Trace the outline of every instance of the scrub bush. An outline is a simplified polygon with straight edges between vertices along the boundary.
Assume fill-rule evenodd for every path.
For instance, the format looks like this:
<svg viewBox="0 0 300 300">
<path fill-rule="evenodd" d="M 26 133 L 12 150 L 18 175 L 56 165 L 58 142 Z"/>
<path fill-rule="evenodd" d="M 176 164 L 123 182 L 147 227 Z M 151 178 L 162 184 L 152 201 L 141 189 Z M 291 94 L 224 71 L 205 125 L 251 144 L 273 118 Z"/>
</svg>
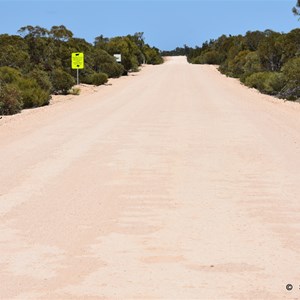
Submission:
<svg viewBox="0 0 300 300">
<path fill-rule="evenodd" d="M 75 80 L 70 74 L 59 68 L 57 68 L 52 72 L 51 77 L 52 88 L 52 92 L 56 94 L 62 94 L 66 95 L 72 86 L 75 85 Z"/>
<path fill-rule="evenodd" d="M 97 86 L 102 85 L 106 83 L 107 83 L 108 79 L 108 78 L 107 74 L 103 73 L 96 73 L 91 76 L 91 82 L 92 84 Z"/>
<path fill-rule="evenodd" d="M 18 87 L 11 84 L 6 84 L 2 83 L 0 83 L 0 115 L 8 115 L 15 114 L 21 111 L 23 103 L 22 104 L 20 89 L 19 91 Z"/>
<path fill-rule="evenodd" d="M 247 86 L 255 88 L 259 90 L 260 92 L 272 95 L 278 95 L 283 89 L 286 83 L 286 81 L 283 74 L 279 72 L 259 72 L 251 75 L 245 79 L 245 83 Z"/>
<path fill-rule="evenodd" d="M 117 78 L 121 76 L 124 72 L 124 68 L 122 64 L 113 63 L 104 63 L 100 65 L 100 71 L 107 74 L 109 78 Z"/>
</svg>

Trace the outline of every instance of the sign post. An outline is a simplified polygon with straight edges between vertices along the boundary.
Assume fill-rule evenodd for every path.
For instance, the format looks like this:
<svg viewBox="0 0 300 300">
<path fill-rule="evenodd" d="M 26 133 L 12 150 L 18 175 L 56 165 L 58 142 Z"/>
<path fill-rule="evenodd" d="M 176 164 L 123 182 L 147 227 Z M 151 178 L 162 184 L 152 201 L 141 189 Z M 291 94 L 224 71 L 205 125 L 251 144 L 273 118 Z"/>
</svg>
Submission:
<svg viewBox="0 0 300 300">
<path fill-rule="evenodd" d="M 72 69 L 76 69 L 77 71 L 77 85 L 79 85 L 79 69 L 84 69 L 84 53 L 78 52 L 74 53 L 72 53 Z"/>
</svg>

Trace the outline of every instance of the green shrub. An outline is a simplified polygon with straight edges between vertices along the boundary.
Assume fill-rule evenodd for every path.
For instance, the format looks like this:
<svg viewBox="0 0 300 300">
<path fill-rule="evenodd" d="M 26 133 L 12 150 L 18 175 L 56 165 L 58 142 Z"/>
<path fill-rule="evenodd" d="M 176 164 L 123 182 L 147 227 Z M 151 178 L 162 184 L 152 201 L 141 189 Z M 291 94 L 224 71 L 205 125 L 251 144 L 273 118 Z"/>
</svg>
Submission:
<svg viewBox="0 0 300 300">
<path fill-rule="evenodd" d="M 276 95 L 280 93 L 284 87 L 286 83 L 286 81 L 283 74 L 278 72 L 259 72 L 251 75 L 245 79 L 245 83 L 247 86 L 255 88 L 259 90 L 259 91 L 267 94 Z"/>
<path fill-rule="evenodd" d="M 138 72 L 139 70 L 139 64 L 138 60 L 136 56 L 132 56 L 130 59 L 131 63 L 131 67 L 128 71 L 134 72 Z"/>
<path fill-rule="evenodd" d="M 17 113 L 21 111 L 23 103 L 22 102 L 21 95 L 20 91 L 18 87 L 12 84 L 7 84 L 1 83 L 0 86 L 0 115 L 9 115 Z"/>
<path fill-rule="evenodd" d="M 282 69 L 283 73 L 286 77 L 289 84 L 289 85 L 296 86 L 300 86 L 300 57 L 297 57 L 290 60 L 284 65 Z"/>
<path fill-rule="evenodd" d="M 85 83 L 92 84 L 98 86 L 104 84 L 108 81 L 108 77 L 107 74 L 103 73 L 95 73 L 91 75 L 87 78 L 87 82 Z"/>
<path fill-rule="evenodd" d="M 154 48 L 150 48 L 149 45 L 144 45 L 143 52 L 144 52 L 143 59 L 147 64 L 158 65 L 156 64 L 161 64 L 163 63 L 163 59 L 160 54 L 158 49 Z"/>
<path fill-rule="evenodd" d="M 0 67 L 0 80 L 5 84 L 9 85 L 13 85 L 20 95 L 20 99 L 16 101 L 21 103 L 22 108 L 27 108 L 36 107 L 48 104 L 50 99 L 50 91 L 42 89 L 38 83 L 34 78 L 29 78 L 22 75 L 19 71 L 12 68 L 6 67 Z M 8 87 L 9 89 L 9 94 L 13 94 L 14 92 L 13 88 Z"/>
<path fill-rule="evenodd" d="M 17 70 L 13 68 L 4 66 L 6 67 L 0 67 L 0 79 L 3 83 L 7 83 L 7 84 L 15 82 L 21 77 L 20 71 Z"/>
<path fill-rule="evenodd" d="M 236 78 L 240 77 L 244 74 L 245 70 L 246 59 L 250 52 L 249 50 L 245 50 L 244 51 L 240 51 L 237 55 L 230 59 L 228 57 L 227 62 L 228 60 L 227 68 L 226 72 L 231 76 Z"/>
<path fill-rule="evenodd" d="M 210 50 L 212 51 L 205 52 L 203 55 L 203 57 L 204 63 L 209 64 L 219 65 L 223 60 L 223 56 L 218 52 L 214 50 Z"/>
<path fill-rule="evenodd" d="M 33 70 L 28 74 L 28 77 L 35 79 L 39 86 L 44 90 L 49 92 L 50 93 L 52 89 L 52 85 L 49 77 L 47 73 L 47 72 L 44 71 L 40 69 L 37 68 Z"/>
<path fill-rule="evenodd" d="M 202 56 L 198 56 L 194 58 L 191 60 L 192 65 L 193 64 L 203 64 L 204 63 L 203 60 Z"/>
<path fill-rule="evenodd" d="M 210 64 L 219 65 L 224 59 L 223 55 L 218 52 L 214 50 L 210 50 L 201 54 L 201 55 L 193 59 L 192 62 L 195 64 Z"/>
<path fill-rule="evenodd" d="M 259 57 L 257 53 L 258 52 L 249 52 L 246 56 L 245 60 L 244 71 L 246 73 L 251 74 L 257 72 L 261 72 L 262 70 L 262 66 L 261 66 Z"/>
<path fill-rule="evenodd" d="M 295 100 L 300 97 L 300 57 L 297 57 L 290 60 L 283 66 L 282 71 L 286 79 L 287 83 L 285 88 L 281 96 L 290 100 Z"/>
<path fill-rule="evenodd" d="M 245 58 L 245 62 L 243 68 L 244 73 L 240 76 L 241 81 L 244 83 L 246 78 L 252 74 L 255 73 L 262 72 L 262 66 L 261 66 L 259 57 L 257 53 L 258 52 L 251 52 L 247 54 Z"/>
<path fill-rule="evenodd" d="M 88 69 L 84 68 L 86 69 L 80 70 L 80 82 L 83 83 L 88 84 L 92 84 L 92 75 L 96 73 L 96 72 L 89 68 Z"/>
<path fill-rule="evenodd" d="M 100 65 L 100 71 L 107 74 L 109 78 L 117 78 L 121 76 L 124 72 L 124 68 L 122 64 L 114 63 L 104 63 Z"/>
<path fill-rule="evenodd" d="M 52 72 L 51 77 L 52 88 L 52 92 L 56 94 L 67 94 L 71 87 L 75 84 L 75 80 L 70 74 L 59 68 L 57 68 Z"/>
<path fill-rule="evenodd" d="M 245 85 L 247 85 L 249 87 L 258 89 L 259 91 L 263 91 L 264 87 L 264 83 L 266 79 L 266 75 L 267 76 L 265 72 L 259 72 L 251 75 L 245 79 Z"/>
<path fill-rule="evenodd" d="M 43 106 L 49 104 L 50 96 L 50 95 L 49 91 L 44 90 L 40 87 L 35 79 L 25 78 L 21 78 L 17 83 L 19 88 L 20 88 L 23 105 L 23 108 L 29 108 Z"/>
<path fill-rule="evenodd" d="M 286 79 L 283 73 L 279 72 L 271 72 L 266 81 L 266 91 L 268 94 L 275 95 L 279 94 L 282 91 L 286 84 Z"/>
</svg>

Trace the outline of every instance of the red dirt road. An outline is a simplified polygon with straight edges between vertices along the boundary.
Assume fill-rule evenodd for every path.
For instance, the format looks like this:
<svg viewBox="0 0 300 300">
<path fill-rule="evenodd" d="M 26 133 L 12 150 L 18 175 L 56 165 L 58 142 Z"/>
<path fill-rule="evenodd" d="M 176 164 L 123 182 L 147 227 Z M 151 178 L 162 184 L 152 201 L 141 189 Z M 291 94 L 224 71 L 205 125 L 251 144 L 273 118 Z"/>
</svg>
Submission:
<svg viewBox="0 0 300 300">
<path fill-rule="evenodd" d="M 212 66 L 189 65 L 183 57 L 168 59 L 164 65 L 145 68 L 134 76 L 115 80 L 111 86 L 100 87 L 97 92 L 0 120 L 0 299 L 6 299 L 196 299 L 300 299 L 300 106 L 296 103 L 289 103 L 259 94 L 222 75 Z M 289 282 L 295 288 L 288 292 L 285 287 Z"/>
</svg>

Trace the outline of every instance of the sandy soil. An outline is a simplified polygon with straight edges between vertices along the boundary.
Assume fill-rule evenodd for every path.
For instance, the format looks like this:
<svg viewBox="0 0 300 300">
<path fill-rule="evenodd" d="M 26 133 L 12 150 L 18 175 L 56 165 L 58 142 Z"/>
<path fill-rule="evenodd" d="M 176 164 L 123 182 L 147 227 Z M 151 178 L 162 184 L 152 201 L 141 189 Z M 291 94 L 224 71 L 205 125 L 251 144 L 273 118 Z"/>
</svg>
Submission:
<svg viewBox="0 0 300 300">
<path fill-rule="evenodd" d="M 0 299 L 6 299 L 193 299 L 298 299 L 300 295 L 300 183 L 300 105 L 261 95 L 222 75 L 212 66 L 189 65 L 183 57 L 169 59 L 164 65 L 146 67 L 136 75 L 122 78 L 66 101 L 56 100 L 49 106 L 0 120 Z M 292 291 L 285 290 L 288 283 L 295 285 Z"/>
</svg>

